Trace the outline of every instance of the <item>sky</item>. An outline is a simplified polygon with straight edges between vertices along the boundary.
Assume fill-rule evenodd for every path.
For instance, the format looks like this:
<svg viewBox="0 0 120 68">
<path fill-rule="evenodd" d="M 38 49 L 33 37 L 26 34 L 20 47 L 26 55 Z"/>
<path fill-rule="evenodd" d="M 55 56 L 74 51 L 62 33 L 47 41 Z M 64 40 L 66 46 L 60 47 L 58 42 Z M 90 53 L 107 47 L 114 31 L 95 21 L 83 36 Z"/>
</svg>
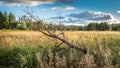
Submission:
<svg viewBox="0 0 120 68">
<path fill-rule="evenodd" d="M 37 17 L 48 22 L 54 22 L 58 21 L 56 22 L 62 21 L 63 24 L 70 25 L 83 25 L 87 24 L 91 22 L 102 22 L 115 23 L 119 23 L 120 21 L 120 0 L 0 0 L 0 11 L 4 12 L 5 10 L 8 13 L 12 12 L 16 17 L 17 19 L 22 16 L 27 14 L 26 13 L 24 10 L 29 10 Z"/>
</svg>

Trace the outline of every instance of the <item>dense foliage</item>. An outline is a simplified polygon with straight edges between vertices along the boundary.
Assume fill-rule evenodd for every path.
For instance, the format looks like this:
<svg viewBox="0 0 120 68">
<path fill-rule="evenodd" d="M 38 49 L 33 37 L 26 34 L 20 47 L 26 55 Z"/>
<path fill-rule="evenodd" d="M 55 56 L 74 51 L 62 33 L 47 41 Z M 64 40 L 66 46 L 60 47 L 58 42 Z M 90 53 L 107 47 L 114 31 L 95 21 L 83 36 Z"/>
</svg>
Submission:
<svg viewBox="0 0 120 68">
<path fill-rule="evenodd" d="M 17 20 L 16 19 L 15 15 L 11 13 L 7 14 L 5 11 L 4 13 L 0 11 L 0 29 L 10 29 L 14 30 L 12 29 L 19 30 L 37 30 L 43 27 L 41 24 L 45 24 L 48 29 L 51 30 L 57 29 L 58 30 L 62 29 L 63 30 L 72 30 L 70 31 L 77 30 L 87 30 L 92 31 L 90 30 L 95 31 L 105 31 L 109 30 L 116 31 L 120 31 L 120 24 L 108 24 L 107 22 L 95 23 L 89 23 L 88 25 L 82 26 L 68 25 L 60 25 L 56 24 L 58 25 L 52 24 L 47 24 L 46 25 L 43 20 L 39 20 L 38 22 L 34 22 L 33 20 L 29 18 L 24 15 Z"/>
</svg>

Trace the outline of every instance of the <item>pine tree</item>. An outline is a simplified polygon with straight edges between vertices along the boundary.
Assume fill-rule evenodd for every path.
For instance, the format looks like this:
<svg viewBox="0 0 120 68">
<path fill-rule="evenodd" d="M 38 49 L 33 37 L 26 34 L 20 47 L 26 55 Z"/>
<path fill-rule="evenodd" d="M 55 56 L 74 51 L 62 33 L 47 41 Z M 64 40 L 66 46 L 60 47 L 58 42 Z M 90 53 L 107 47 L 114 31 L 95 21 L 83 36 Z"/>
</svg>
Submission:
<svg viewBox="0 0 120 68">
<path fill-rule="evenodd" d="M 3 25 L 5 29 L 8 29 L 9 27 L 9 19 L 7 13 L 8 12 L 4 12 L 3 18 L 3 22 L 4 24 Z"/>
<path fill-rule="evenodd" d="M 4 26 L 3 19 L 3 14 L 0 10 L 0 29 L 4 28 L 4 27 L 3 24 Z"/>
<path fill-rule="evenodd" d="M 13 25 L 15 21 L 15 17 L 14 14 L 10 13 L 9 16 L 9 21 L 10 25 L 9 29 L 12 29 L 16 26 L 14 25 Z"/>
</svg>

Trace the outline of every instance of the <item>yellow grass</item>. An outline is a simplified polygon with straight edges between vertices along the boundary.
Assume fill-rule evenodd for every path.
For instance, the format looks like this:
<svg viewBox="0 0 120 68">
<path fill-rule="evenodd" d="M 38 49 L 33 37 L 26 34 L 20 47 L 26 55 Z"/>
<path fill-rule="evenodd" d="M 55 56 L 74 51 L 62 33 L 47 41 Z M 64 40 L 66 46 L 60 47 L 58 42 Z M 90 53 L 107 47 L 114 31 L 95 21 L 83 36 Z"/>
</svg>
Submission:
<svg viewBox="0 0 120 68">
<path fill-rule="evenodd" d="M 2 46 L 6 46 L 21 45 L 21 46 L 28 45 L 32 45 L 37 46 L 42 45 L 47 46 L 54 45 L 55 43 L 55 39 L 52 39 L 45 36 L 39 32 L 37 31 L 0 31 L 0 45 Z M 71 42 L 77 45 L 88 45 L 90 46 L 95 45 L 95 41 L 98 40 L 100 44 L 102 41 L 103 40 L 104 40 L 108 42 L 115 39 L 120 40 L 120 32 L 106 31 L 65 31 L 66 39 Z"/>
</svg>

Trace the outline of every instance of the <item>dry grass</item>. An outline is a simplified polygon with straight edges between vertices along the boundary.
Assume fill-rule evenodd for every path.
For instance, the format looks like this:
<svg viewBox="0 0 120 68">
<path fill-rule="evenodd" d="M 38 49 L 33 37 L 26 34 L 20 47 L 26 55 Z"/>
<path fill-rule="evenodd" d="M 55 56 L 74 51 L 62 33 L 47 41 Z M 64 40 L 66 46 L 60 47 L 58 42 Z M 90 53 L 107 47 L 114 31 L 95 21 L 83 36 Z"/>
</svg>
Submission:
<svg viewBox="0 0 120 68">
<path fill-rule="evenodd" d="M 71 49 L 67 52 L 64 50 L 57 52 L 55 52 L 53 51 L 54 47 L 50 47 L 56 45 L 56 42 L 59 42 L 55 40 L 55 39 L 44 36 L 39 32 L 31 31 L 0 31 L 0 68 L 2 64 L 2 67 L 5 68 L 3 67 L 16 68 L 16 67 L 23 68 L 119 68 L 120 66 L 120 52 L 119 54 L 120 48 L 120 32 L 106 31 L 69 31 L 65 31 L 66 39 L 72 43 L 78 45 L 76 46 L 85 47 L 89 49 L 89 50 L 93 51 L 98 54 L 101 55 L 101 58 L 97 59 L 97 60 L 90 54 L 89 53 L 85 55 L 73 49 Z M 45 47 L 43 48 L 39 48 L 39 46 Z M 5 62 L 8 61 L 10 62 Z M 8 65 L 10 66 L 7 66 Z"/>
<path fill-rule="evenodd" d="M 33 45 L 37 45 L 35 46 L 40 45 L 46 45 L 50 44 L 48 45 L 52 44 L 53 46 L 54 42 L 54 39 L 51 39 L 47 37 L 42 35 L 40 32 L 30 31 L 0 31 L 0 45 L 8 46 L 17 45 L 15 44 L 20 45 L 28 45 L 26 44 L 30 45 L 28 44 Z M 85 45 L 89 45 L 91 46 L 96 44 L 94 44 L 96 39 L 96 38 L 100 41 L 102 41 L 104 39 L 109 42 L 110 41 L 113 39 L 118 39 L 119 41 L 120 37 L 120 32 L 116 32 L 106 31 L 103 32 L 103 31 L 96 32 L 98 31 L 66 31 L 65 34 L 66 34 L 66 38 L 70 41 L 76 44 L 80 43 L 79 44 L 85 43 L 83 44 Z"/>
</svg>

